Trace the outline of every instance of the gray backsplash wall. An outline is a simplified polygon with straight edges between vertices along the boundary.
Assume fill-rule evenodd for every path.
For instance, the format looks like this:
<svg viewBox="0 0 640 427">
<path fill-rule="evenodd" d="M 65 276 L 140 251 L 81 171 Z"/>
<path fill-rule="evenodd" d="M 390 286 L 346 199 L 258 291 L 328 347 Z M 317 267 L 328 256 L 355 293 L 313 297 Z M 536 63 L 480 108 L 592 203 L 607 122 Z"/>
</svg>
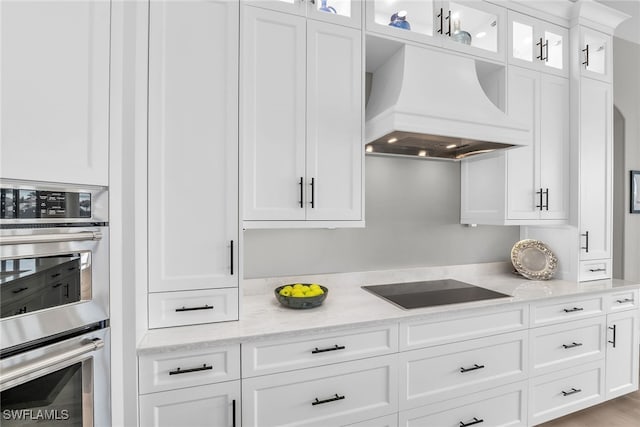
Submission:
<svg viewBox="0 0 640 427">
<path fill-rule="evenodd" d="M 513 244 L 519 240 L 519 227 L 481 226 L 475 228 L 459 225 L 460 195 L 460 164 L 454 162 L 371 156 L 366 156 L 365 164 L 366 178 L 366 205 L 365 209 L 366 229 L 324 229 L 246 230 L 244 234 L 244 272 L 246 278 L 273 277 L 285 275 L 333 273 L 414 267 L 507 261 Z"/>
</svg>

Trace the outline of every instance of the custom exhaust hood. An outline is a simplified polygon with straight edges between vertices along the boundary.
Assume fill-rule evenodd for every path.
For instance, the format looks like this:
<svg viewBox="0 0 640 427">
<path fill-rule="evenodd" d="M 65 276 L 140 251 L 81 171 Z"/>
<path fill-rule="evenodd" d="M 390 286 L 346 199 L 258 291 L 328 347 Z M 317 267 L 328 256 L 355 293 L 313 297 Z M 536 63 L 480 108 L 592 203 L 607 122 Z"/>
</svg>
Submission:
<svg viewBox="0 0 640 427">
<path fill-rule="evenodd" d="M 488 98 L 479 80 L 475 59 L 409 45 L 404 45 L 374 72 L 370 96 L 366 109 L 366 152 L 372 154 L 386 154 L 457 160 L 501 149 L 530 144 L 532 135 L 528 125 L 516 121 L 507 115 Z"/>
</svg>

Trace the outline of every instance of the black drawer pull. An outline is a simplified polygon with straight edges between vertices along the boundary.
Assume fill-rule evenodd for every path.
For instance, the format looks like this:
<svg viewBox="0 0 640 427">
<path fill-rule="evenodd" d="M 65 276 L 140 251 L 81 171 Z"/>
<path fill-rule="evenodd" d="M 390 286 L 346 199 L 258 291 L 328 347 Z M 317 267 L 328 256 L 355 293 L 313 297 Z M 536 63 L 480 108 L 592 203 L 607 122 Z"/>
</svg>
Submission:
<svg viewBox="0 0 640 427">
<path fill-rule="evenodd" d="M 55 278 L 61 275 L 61 273 L 57 273 L 50 275 L 50 278 Z"/>
<path fill-rule="evenodd" d="M 188 311 L 205 310 L 213 309 L 215 307 L 207 305 L 199 307 L 184 307 L 184 306 L 181 308 L 175 309 L 175 312 L 184 312 Z"/>
<path fill-rule="evenodd" d="M 593 273 L 598 272 L 602 272 L 607 270 L 604 268 L 597 268 L 595 269 L 589 269 L 589 271 Z"/>
<path fill-rule="evenodd" d="M 580 343 L 572 342 L 574 343 L 567 345 L 565 344 L 561 345 L 565 348 L 563 349 L 568 349 L 581 346 L 584 344 Z"/>
<path fill-rule="evenodd" d="M 462 367 L 460 368 L 460 372 L 463 373 L 476 370 L 485 368 L 485 365 L 482 365 L 474 364 L 474 366 L 470 368 L 466 368 Z"/>
<path fill-rule="evenodd" d="M 485 421 L 483 419 L 479 419 L 475 417 L 474 416 L 473 420 L 466 423 L 465 423 L 461 421 L 458 423 L 460 423 L 459 427 L 466 427 L 482 423 Z"/>
<path fill-rule="evenodd" d="M 13 294 L 17 294 L 22 292 L 28 289 L 28 287 L 23 287 L 12 291 Z"/>
<path fill-rule="evenodd" d="M 76 269 L 76 267 L 71 267 L 67 268 L 67 271 L 72 271 Z"/>
<path fill-rule="evenodd" d="M 572 395 L 578 393 L 582 391 L 581 389 L 572 388 L 571 390 L 567 392 L 568 391 L 562 391 L 563 396 L 567 396 Z"/>
<path fill-rule="evenodd" d="M 54 289 L 59 287 L 63 284 L 61 283 L 57 283 L 54 285 L 52 285 L 52 289 L 53 287 Z"/>
<path fill-rule="evenodd" d="M 334 397 L 323 400 L 319 400 L 318 398 L 315 398 L 315 402 L 314 400 L 312 403 L 313 406 L 321 404 L 323 404 L 336 401 L 345 399 L 345 396 L 340 396 L 336 393 L 334 396 Z"/>
<path fill-rule="evenodd" d="M 581 307 L 574 307 L 570 309 L 564 309 L 564 312 L 569 313 L 573 312 L 582 311 L 585 309 Z"/>
<path fill-rule="evenodd" d="M 310 352 L 313 354 L 321 353 L 326 352 L 339 350 L 343 350 L 347 347 L 343 346 L 336 345 L 333 347 L 322 349 L 318 349 L 317 347 L 313 350 Z"/>
<path fill-rule="evenodd" d="M 176 375 L 189 373 L 208 370 L 212 370 L 214 366 L 208 366 L 204 363 L 202 367 L 201 367 L 186 369 L 182 369 L 178 367 L 176 370 L 172 371 L 169 372 L 169 375 Z"/>
<path fill-rule="evenodd" d="M 626 298 L 622 300 L 616 300 L 617 303 L 622 304 L 630 302 L 633 302 L 633 299 L 631 298 Z"/>
</svg>

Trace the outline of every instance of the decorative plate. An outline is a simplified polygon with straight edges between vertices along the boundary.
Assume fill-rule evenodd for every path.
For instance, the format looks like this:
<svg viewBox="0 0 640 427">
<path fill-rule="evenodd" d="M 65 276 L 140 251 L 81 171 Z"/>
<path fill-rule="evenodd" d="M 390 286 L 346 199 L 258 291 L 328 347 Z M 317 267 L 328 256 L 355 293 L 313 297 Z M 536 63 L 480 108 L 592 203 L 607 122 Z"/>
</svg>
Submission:
<svg viewBox="0 0 640 427">
<path fill-rule="evenodd" d="M 555 255 L 546 244 L 538 240 L 530 239 L 526 239 L 518 242 L 513 246 L 511 253 L 511 260 L 513 265 L 519 274 L 529 279 L 536 280 L 549 280 L 554 274 L 557 268 L 557 259 Z"/>
</svg>

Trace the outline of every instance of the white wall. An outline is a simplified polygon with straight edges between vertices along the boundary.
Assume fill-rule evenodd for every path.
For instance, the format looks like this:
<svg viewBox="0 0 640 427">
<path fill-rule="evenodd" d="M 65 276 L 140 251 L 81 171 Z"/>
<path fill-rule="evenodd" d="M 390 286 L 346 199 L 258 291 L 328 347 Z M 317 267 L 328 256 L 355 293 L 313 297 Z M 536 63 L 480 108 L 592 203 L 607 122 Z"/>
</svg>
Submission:
<svg viewBox="0 0 640 427">
<path fill-rule="evenodd" d="M 628 280 L 640 281 L 640 214 L 629 214 L 629 170 L 640 170 L 640 44 L 630 42 L 615 36 L 614 41 L 614 103 L 624 118 L 625 164 L 624 171 L 615 171 L 615 173 L 625 173 L 624 206 L 624 278 Z"/>
<path fill-rule="evenodd" d="M 244 232 L 245 278 L 270 277 L 287 275 L 328 273 L 489 262 L 509 260 L 510 251 L 514 243 L 519 240 L 519 227 L 480 226 L 473 228 L 459 225 L 460 199 L 460 165 L 454 162 L 387 157 L 366 156 L 365 166 L 366 182 L 366 229 L 304 230 L 248 230 Z"/>
</svg>

